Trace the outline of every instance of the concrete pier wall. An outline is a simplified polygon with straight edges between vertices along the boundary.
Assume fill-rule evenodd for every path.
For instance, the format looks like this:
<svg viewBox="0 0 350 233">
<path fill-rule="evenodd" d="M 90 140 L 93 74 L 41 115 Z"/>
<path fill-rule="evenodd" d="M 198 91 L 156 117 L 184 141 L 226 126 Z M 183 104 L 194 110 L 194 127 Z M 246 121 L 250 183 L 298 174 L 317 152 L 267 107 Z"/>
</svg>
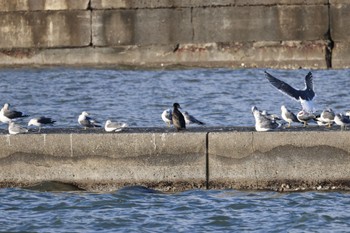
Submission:
<svg viewBox="0 0 350 233">
<path fill-rule="evenodd" d="M 294 0 L 290 1 L 280 0 L 225 0 L 221 1 L 179 0 L 62 0 L 20 0 L 10 1 L 0 0 L 0 66 L 62 65 L 79 66 L 135 66 L 154 67 L 183 65 L 181 66 L 228 67 L 318 68 L 349 68 L 349 29 L 350 2 L 345 0 Z"/>
<path fill-rule="evenodd" d="M 140 185 L 165 191 L 177 191 L 196 188 L 208 188 L 267 189 L 283 191 L 288 191 L 318 189 L 325 190 L 350 188 L 350 155 L 349 132 L 335 131 L 262 132 L 244 131 L 234 131 L 232 132 L 197 132 L 175 133 L 163 132 L 106 134 L 102 133 L 43 134 L 5 135 L 0 135 L 0 187 L 25 187 L 46 181 L 54 181 L 72 184 L 87 190 L 112 190 L 129 185 Z"/>
</svg>

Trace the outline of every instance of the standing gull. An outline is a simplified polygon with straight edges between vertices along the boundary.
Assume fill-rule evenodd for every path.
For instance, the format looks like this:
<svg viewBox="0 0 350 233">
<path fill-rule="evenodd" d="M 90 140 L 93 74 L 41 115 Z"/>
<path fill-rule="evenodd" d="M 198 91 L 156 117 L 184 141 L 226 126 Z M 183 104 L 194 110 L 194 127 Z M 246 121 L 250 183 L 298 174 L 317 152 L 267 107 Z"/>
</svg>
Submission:
<svg viewBox="0 0 350 233">
<path fill-rule="evenodd" d="M 326 108 L 328 109 L 323 110 L 319 118 L 317 119 L 320 121 L 325 124 L 326 124 L 327 127 L 331 127 L 331 126 L 334 121 L 335 115 L 334 111 L 330 108 Z"/>
<path fill-rule="evenodd" d="M 9 134 L 13 135 L 18 134 L 27 133 L 28 131 L 27 129 L 22 127 L 14 122 L 9 122 L 9 124 L 8 128 Z"/>
<path fill-rule="evenodd" d="M 173 124 L 177 131 L 178 131 L 186 129 L 186 123 L 183 114 L 179 111 L 179 107 L 181 109 L 180 105 L 178 103 L 174 103 L 173 105 L 173 109 L 172 118 Z"/>
<path fill-rule="evenodd" d="M 39 118 L 35 118 L 31 119 L 28 123 L 28 127 L 29 126 L 33 125 L 38 127 L 39 128 L 38 132 L 42 131 L 41 130 L 41 126 L 44 125 L 51 125 L 55 123 L 57 121 L 52 120 L 52 118 L 46 117 L 37 117 Z"/>
<path fill-rule="evenodd" d="M 316 118 L 316 116 L 314 114 L 306 112 L 307 111 L 301 110 L 303 111 L 299 111 L 297 115 L 297 119 L 301 122 L 303 123 L 303 127 L 307 127 L 305 126 L 308 125 L 308 121 L 313 120 L 317 119 Z"/>
<path fill-rule="evenodd" d="M 255 127 L 256 131 L 268 131 L 276 129 L 280 127 L 280 123 L 279 125 L 275 120 L 269 118 L 264 115 L 258 110 L 256 106 L 253 106 L 252 108 L 252 112 L 255 119 Z"/>
<path fill-rule="evenodd" d="M 341 112 L 340 114 L 336 114 L 334 118 L 334 122 L 338 125 L 341 126 L 341 130 L 346 130 L 346 127 L 350 125 L 350 121 L 349 116 L 345 115 L 344 116 Z"/>
<path fill-rule="evenodd" d="M 79 117 L 78 119 L 78 123 L 84 127 L 85 129 L 88 128 L 101 127 L 101 125 L 99 125 L 99 122 L 90 117 L 89 118 L 89 113 L 88 113 L 85 111 L 83 111 Z"/>
<path fill-rule="evenodd" d="M 28 117 L 30 115 L 25 115 L 21 112 L 9 109 L 10 105 L 11 104 L 5 103 L 3 107 L 0 111 L 0 121 L 4 123 L 8 123 L 12 120 L 16 118 Z"/>
<path fill-rule="evenodd" d="M 118 132 L 122 131 L 123 128 L 128 127 L 128 124 L 119 122 L 112 122 L 111 120 L 107 120 L 104 127 L 106 132 Z"/>
<path fill-rule="evenodd" d="M 308 73 L 305 78 L 305 86 L 304 90 L 299 90 L 295 89 L 288 84 L 276 78 L 267 72 L 265 70 L 266 77 L 270 83 L 280 91 L 285 94 L 293 98 L 301 103 L 302 107 L 303 110 L 310 113 L 314 112 L 314 108 L 313 103 L 312 101 L 315 96 L 315 93 L 313 89 L 313 77 L 311 72 Z"/>
<path fill-rule="evenodd" d="M 172 123 L 173 125 L 172 116 L 172 111 L 171 109 L 168 109 L 164 110 L 161 116 L 162 120 L 166 123 L 169 128 Z"/>
<path fill-rule="evenodd" d="M 281 108 L 281 113 L 282 119 L 286 121 L 287 123 L 288 121 L 288 126 L 286 127 L 291 127 L 291 123 L 294 122 L 299 122 L 299 121 L 296 115 L 288 109 L 284 106 L 286 105 L 282 105 Z"/>
<path fill-rule="evenodd" d="M 198 120 L 193 116 L 191 115 L 186 111 L 182 114 L 184 115 L 185 121 L 187 125 L 192 124 L 204 125 L 205 123 L 202 122 Z"/>
</svg>

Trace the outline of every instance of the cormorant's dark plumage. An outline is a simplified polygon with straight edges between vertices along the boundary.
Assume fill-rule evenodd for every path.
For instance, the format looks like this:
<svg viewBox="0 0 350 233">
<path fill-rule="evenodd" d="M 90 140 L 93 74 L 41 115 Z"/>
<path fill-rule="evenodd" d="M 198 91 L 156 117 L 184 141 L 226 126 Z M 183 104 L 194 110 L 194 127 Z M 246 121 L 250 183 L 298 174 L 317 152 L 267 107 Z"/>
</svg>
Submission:
<svg viewBox="0 0 350 233">
<path fill-rule="evenodd" d="M 186 129 L 186 125 L 185 120 L 183 114 L 179 111 L 180 105 L 178 103 L 174 103 L 173 105 L 173 109 L 172 118 L 173 124 L 177 131 L 183 130 Z"/>
</svg>

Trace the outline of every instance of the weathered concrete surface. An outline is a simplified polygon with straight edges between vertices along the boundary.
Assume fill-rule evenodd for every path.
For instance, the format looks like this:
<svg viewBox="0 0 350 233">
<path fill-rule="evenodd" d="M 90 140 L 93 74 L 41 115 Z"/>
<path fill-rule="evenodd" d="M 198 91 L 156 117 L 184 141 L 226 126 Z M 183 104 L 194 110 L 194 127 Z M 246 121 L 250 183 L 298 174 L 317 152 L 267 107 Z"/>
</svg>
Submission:
<svg viewBox="0 0 350 233">
<path fill-rule="evenodd" d="M 9 0 L 0 0 L 0 11 L 32 11 L 55 10 L 68 10 L 87 9 L 90 1 L 88 0 Z"/>
<path fill-rule="evenodd" d="M 334 47 L 332 51 L 332 67 L 337 68 L 350 68 L 350 26 L 349 22 L 350 18 L 350 2 L 343 0 L 331 0 L 330 15 L 330 20 L 331 26 L 330 28 L 332 40 L 334 41 Z"/>
<path fill-rule="evenodd" d="M 337 69 L 344 68 L 350 68 L 350 55 L 349 57 L 350 51 L 350 41 L 346 42 L 339 42 L 334 44 L 334 46 L 332 54 L 332 67 Z"/>
<path fill-rule="evenodd" d="M 225 188 L 248 189 L 265 189 L 281 191 L 346 189 L 350 189 L 350 147 L 349 140 L 350 132 L 346 131 L 325 130 L 320 131 L 316 128 L 304 129 L 288 129 L 275 132 L 256 132 L 251 128 L 229 129 L 204 128 L 183 133 L 174 133 L 164 129 L 140 131 L 136 133 L 132 130 L 121 133 L 90 132 L 54 133 L 41 134 L 33 133 L 22 135 L 0 135 L 0 187 L 29 187 L 39 183 L 52 181 L 73 184 L 82 189 L 108 191 L 129 185 L 140 185 L 164 191 L 177 191 L 198 188 L 220 189 Z"/>
<path fill-rule="evenodd" d="M 4 49 L 23 48 L 29 48 L 80 47 L 87 46 L 91 43 L 90 20 L 90 12 L 86 11 L 35 11 L 33 12 L 6 12 L 0 13 L 0 48 Z"/>
<path fill-rule="evenodd" d="M 328 20 L 326 17 L 328 9 L 327 6 L 322 5 L 302 6 L 253 6 L 233 7 L 197 8 L 193 9 L 193 31 L 194 37 L 193 42 L 198 42 L 200 43 L 210 41 L 222 42 L 237 41 L 280 41 L 301 40 L 308 41 L 324 39 L 324 35 L 328 29 Z"/>
<path fill-rule="evenodd" d="M 261 189 L 267 188 L 281 191 L 286 190 L 293 191 L 313 188 L 320 189 L 334 189 L 340 186 L 348 186 L 350 179 L 349 167 L 350 165 L 350 153 L 349 132 L 277 132 L 271 133 L 253 132 L 229 133 L 209 133 L 209 173 L 210 187 L 220 187 L 220 186 L 236 188 Z"/>
<path fill-rule="evenodd" d="M 15 50 L 17 49 L 0 50 L 0 58 L 2 66 L 10 67 L 27 65 L 30 66 L 62 66 L 67 65 L 67 59 L 71 65 L 80 66 L 82 65 L 99 67 L 141 66 L 146 67 L 159 68 L 179 66 L 190 67 L 260 67 L 285 68 L 296 69 L 301 67 L 306 68 L 322 69 L 327 68 L 327 63 L 323 56 L 326 49 L 326 45 L 324 41 L 311 42 L 292 41 L 283 43 L 278 42 L 224 43 L 198 44 L 193 44 L 154 46 L 129 46 L 84 48 L 48 49 L 43 49 Z"/>
<path fill-rule="evenodd" d="M 197 7 L 208 7 L 231 6 L 248 6 L 263 5 L 267 6 L 274 5 L 324 5 L 328 4 L 328 0 L 307 0 L 309 1 L 301 0 L 91 0 L 91 7 L 94 9 L 133 9 L 156 8 L 174 8 Z"/>
<path fill-rule="evenodd" d="M 273 6 L 266 8 L 265 6 L 200 8 L 160 9 L 128 10 L 93 11 L 92 24 L 93 44 L 97 46 L 130 45 L 149 45 L 185 43 L 228 42 L 275 41 L 306 41 L 321 40 L 325 38 L 325 34 L 328 29 L 328 18 L 324 16 L 328 14 L 328 8 L 324 5 L 314 5 L 310 6 Z"/>
<path fill-rule="evenodd" d="M 0 0 L 0 50 L 4 55 L 0 61 L 0 67 L 33 65 L 106 66 L 121 66 L 125 65 L 151 67 L 183 65 L 187 66 L 224 67 L 317 68 L 348 68 L 348 53 L 350 3 L 345 0 L 258 0 L 225 0 L 221 1 L 197 0 L 78 0 L 74 1 L 62 0 L 20 0 L 10 1 Z"/>
<path fill-rule="evenodd" d="M 92 18 L 92 32 L 93 44 L 97 46 L 131 45 L 161 45 L 181 43 L 189 43 L 192 39 L 192 31 L 190 15 L 192 11 L 188 8 L 186 9 L 145 9 L 141 11 L 137 10 L 124 10 L 102 11 L 93 11 Z"/>
<path fill-rule="evenodd" d="M 50 134 L 44 135 L 36 134 L 30 135 L 0 136 L 1 157 L 0 182 L 1 186 L 8 186 L 21 184 L 25 186 L 44 181 L 56 181 L 76 184 L 81 187 L 88 189 L 109 189 L 132 184 L 142 184 L 152 187 L 156 183 L 158 188 L 163 185 L 162 189 L 169 191 L 200 187 L 205 186 L 206 176 L 206 133 L 170 133 L 166 134 L 160 133 L 140 133 L 138 134 Z"/>
</svg>

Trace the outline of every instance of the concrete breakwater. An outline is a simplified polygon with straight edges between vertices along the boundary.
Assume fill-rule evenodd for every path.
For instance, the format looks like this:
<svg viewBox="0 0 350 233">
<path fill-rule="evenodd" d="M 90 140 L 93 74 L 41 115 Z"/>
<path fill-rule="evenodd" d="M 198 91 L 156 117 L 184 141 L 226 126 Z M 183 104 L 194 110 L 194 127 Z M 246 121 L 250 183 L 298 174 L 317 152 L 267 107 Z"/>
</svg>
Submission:
<svg viewBox="0 0 350 233">
<path fill-rule="evenodd" d="M 345 0 L 294 0 L 290 1 L 280 0 L 229 0 L 215 1 L 191 0 L 187 1 L 177 0 L 118 0 L 114 1 L 104 0 L 24 0 L 10 1 L 0 0 L 0 66 L 39 66 L 48 65 L 53 66 L 110 66 L 114 67 L 127 66 L 159 67 L 172 66 L 233 67 L 312 68 L 349 68 L 350 34 L 348 27 L 350 12 L 350 2 Z"/>
<path fill-rule="evenodd" d="M 270 132 L 256 132 L 251 128 L 226 128 L 216 129 L 208 127 L 200 130 L 192 129 L 184 133 L 176 133 L 166 129 L 139 131 L 130 130 L 125 132 L 111 134 L 100 132 L 89 132 L 83 131 L 66 133 L 49 132 L 42 134 L 33 133 L 20 135 L 0 135 L 0 187 L 28 187 L 42 182 L 51 181 L 72 184 L 86 190 L 113 190 L 129 185 L 140 185 L 164 191 L 178 191 L 196 188 L 220 189 L 225 188 L 248 189 L 266 189 L 288 191 L 317 189 L 325 190 L 350 188 L 350 148 L 348 131 L 322 130 L 315 128 Z"/>
</svg>

